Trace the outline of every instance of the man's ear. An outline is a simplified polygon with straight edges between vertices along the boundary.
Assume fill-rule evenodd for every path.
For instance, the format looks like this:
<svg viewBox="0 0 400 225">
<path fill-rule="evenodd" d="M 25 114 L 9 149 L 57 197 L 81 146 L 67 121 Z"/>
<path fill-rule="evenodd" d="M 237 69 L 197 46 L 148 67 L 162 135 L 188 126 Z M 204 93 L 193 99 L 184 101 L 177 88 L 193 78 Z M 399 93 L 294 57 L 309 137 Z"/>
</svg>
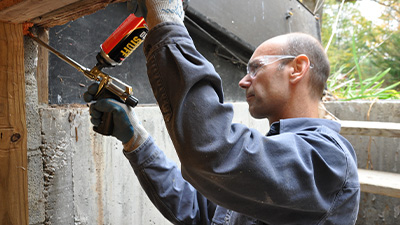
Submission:
<svg viewBox="0 0 400 225">
<path fill-rule="evenodd" d="M 310 67 L 310 61 L 308 57 L 306 55 L 302 54 L 300 55 L 299 55 L 294 59 L 292 63 L 293 67 L 293 71 L 290 75 L 290 82 L 294 84 L 299 82 L 300 80 L 304 78 L 308 71 Z"/>
</svg>

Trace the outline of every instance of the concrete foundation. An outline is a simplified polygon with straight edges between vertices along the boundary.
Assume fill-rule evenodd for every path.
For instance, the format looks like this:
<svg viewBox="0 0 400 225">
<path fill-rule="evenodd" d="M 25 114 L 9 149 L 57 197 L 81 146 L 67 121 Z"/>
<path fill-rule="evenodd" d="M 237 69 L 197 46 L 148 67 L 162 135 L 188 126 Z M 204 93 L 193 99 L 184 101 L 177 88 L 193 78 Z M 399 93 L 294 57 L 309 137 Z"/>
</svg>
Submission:
<svg viewBox="0 0 400 225">
<path fill-rule="evenodd" d="M 45 209 L 46 213 L 45 224 L 169 224 L 151 203 L 141 188 L 128 162 L 122 154 L 122 144 L 113 137 L 105 137 L 93 132 L 89 119 L 88 106 L 73 106 L 40 108 L 41 125 L 41 137 L 42 141 L 41 150 L 43 161 L 44 192 L 46 199 Z M 146 128 L 153 136 L 160 147 L 165 150 L 167 155 L 179 164 L 178 160 L 163 122 L 158 106 L 149 105 L 136 108 L 136 112 Z M 238 117 L 237 121 L 246 122 L 258 126 L 266 132 L 268 128 L 268 121 L 258 121 L 243 117 Z M 243 103 L 237 105 L 239 111 L 246 111 Z"/>
<path fill-rule="evenodd" d="M 40 198 L 40 183 L 44 182 L 45 204 L 45 224 L 169 224 L 151 203 L 141 188 L 129 164 L 122 153 L 122 146 L 117 140 L 111 137 L 103 137 L 93 132 L 90 124 L 87 106 L 65 106 L 63 107 L 45 107 L 40 109 L 41 124 L 41 152 L 32 152 L 29 156 L 29 165 L 39 169 L 34 172 L 40 174 L 43 165 L 43 181 L 30 179 L 30 194 L 31 206 L 42 205 L 36 202 Z M 358 220 L 358 224 L 397 224 L 400 220 L 400 199 L 363 193 Z M 370 151 L 373 169 L 391 172 L 397 172 L 400 167 L 398 159 L 399 150 L 399 140 L 395 138 L 373 138 Z M 154 137 L 156 141 L 169 157 L 179 163 L 158 108 L 153 105 L 136 107 L 136 112 L 142 120 L 145 127 Z M 244 123 L 259 130 L 263 133 L 268 132 L 268 120 L 254 120 L 248 115 L 246 103 L 234 103 L 235 109 L 235 122 Z M 366 168 L 367 153 L 369 142 L 369 137 L 348 137 L 357 151 L 359 168 Z M 370 103 L 363 103 L 327 104 L 328 108 L 344 113 L 344 109 L 352 109 L 353 105 L 364 106 Z M 31 209 L 30 214 L 31 219 L 40 218 L 43 210 Z M 394 102 L 387 105 L 397 104 Z M 42 159 L 38 157 L 41 153 Z"/>
</svg>

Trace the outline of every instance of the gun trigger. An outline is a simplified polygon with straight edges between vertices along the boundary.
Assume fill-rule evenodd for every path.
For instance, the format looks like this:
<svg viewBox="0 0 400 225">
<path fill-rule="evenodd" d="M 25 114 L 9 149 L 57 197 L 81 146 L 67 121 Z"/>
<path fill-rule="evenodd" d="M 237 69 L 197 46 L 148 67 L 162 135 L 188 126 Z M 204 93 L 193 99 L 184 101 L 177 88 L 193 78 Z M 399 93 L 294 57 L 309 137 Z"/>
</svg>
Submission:
<svg viewBox="0 0 400 225">
<path fill-rule="evenodd" d="M 98 91 L 97 92 L 95 96 L 98 96 L 99 94 L 103 89 L 107 83 L 107 80 L 106 79 L 102 79 L 99 85 Z"/>
</svg>

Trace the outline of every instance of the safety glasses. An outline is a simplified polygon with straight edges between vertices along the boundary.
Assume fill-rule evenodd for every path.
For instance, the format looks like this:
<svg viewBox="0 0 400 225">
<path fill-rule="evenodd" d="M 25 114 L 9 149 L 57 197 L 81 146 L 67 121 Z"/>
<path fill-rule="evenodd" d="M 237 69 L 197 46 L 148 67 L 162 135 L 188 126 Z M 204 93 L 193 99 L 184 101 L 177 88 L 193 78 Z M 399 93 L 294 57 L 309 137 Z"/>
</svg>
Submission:
<svg viewBox="0 0 400 225">
<path fill-rule="evenodd" d="M 296 58 L 295 56 L 287 55 L 265 55 L 257 57 L 248 63 L 247 68 L 247 73 L 251 78 L 255 78 L 257 73 L 262 67 L 273 63 L 283 59 L 292 59 Z"/>
</svg>

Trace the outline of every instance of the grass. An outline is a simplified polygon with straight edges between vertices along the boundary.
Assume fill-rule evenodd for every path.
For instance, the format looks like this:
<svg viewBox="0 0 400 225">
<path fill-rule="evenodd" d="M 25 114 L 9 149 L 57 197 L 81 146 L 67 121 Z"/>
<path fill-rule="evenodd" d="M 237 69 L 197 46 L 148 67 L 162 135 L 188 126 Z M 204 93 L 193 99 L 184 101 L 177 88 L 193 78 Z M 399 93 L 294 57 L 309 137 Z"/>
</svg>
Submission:
<svg viewBox="0 0 400 225">
<path fill-rule="evenodd" d="M 342 67 L 330 76 L 327 83 L 327 87 L 328 93 L 338 100 L 343 101 L 347 101 L 359 99 L 371 100 L 372 99 L 400 99 L 400 92 L 396 91 L 395 88 L 400 85 L 400 81 L 385 87 L 384 86 L 385 76 L 389 74 L 390 68 L 380 72 L 373 76 L 372 77 L 364 78 L 360 65 L 355 46 L 355 40 L 353 36 L 352 50 L 353 54 L 353 59 L 355 64 L 356 72 L 344 74 L 342 73 L 344 68 Z"/>
</svg>

